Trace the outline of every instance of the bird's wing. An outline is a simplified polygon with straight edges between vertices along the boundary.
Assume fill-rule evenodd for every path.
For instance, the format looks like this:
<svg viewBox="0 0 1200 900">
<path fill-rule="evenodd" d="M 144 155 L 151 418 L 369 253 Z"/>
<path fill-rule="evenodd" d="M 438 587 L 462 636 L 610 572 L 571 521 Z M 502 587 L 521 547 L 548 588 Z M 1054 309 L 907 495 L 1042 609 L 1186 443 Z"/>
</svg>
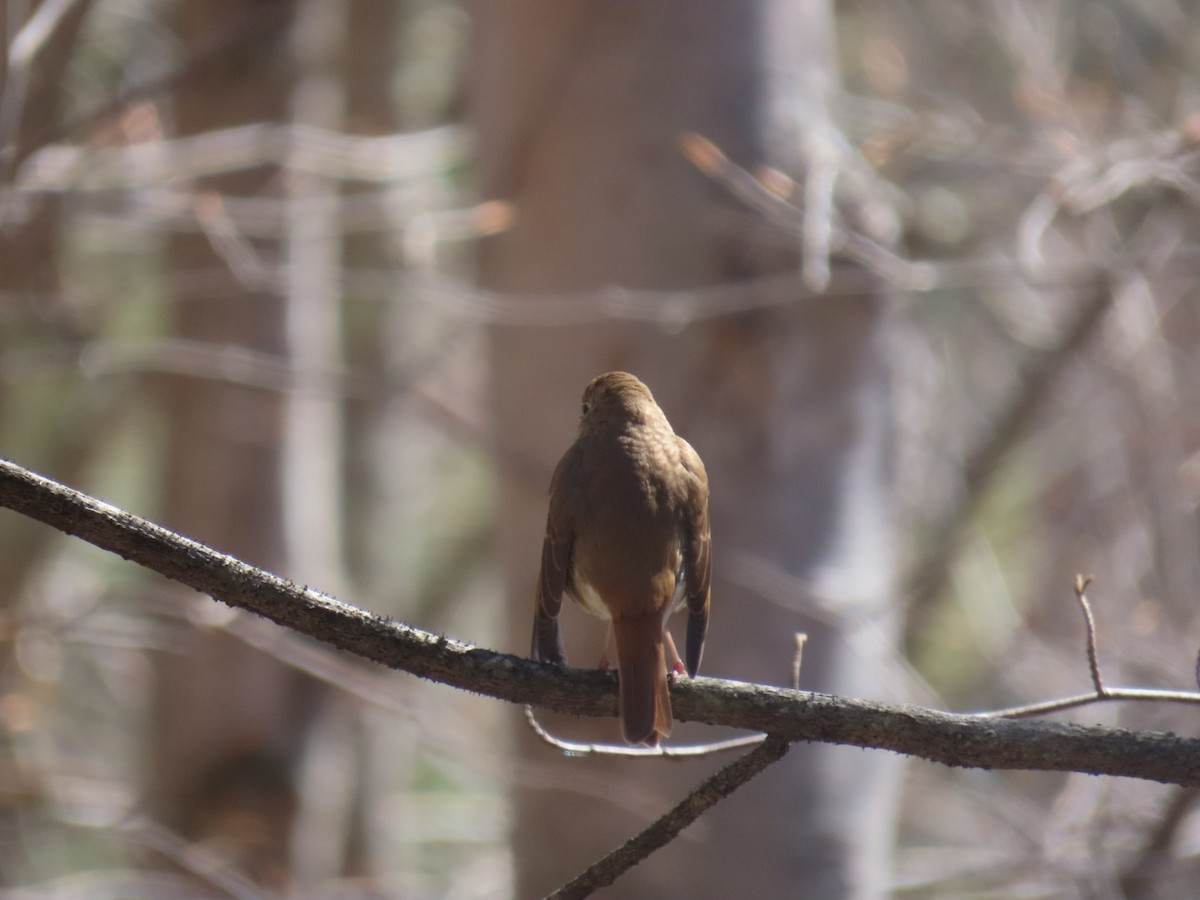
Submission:
<svg viewBox="0 0 1200 900">
<path fill-rule="evenodd" d="M 567 461 L 565 456 L 552 477 L 547 525 L 543 545 L 540 571 L 536 587 L 535 610 L 531 655 L 534 659 L 562 664 L 566 663 L 558 620 L 570 570 L 574 533 L 569 513 L 570 506 L 564 493 L 562 473 Z"/>
<path fill-rule="evenodd" d="M 689 494 L 684 524 L 684 573 L 686 588 L 686 599 L 689 612 L 686 634 L 686 665 L 689 675 L 694 677 L 698 671 L 708 624 L 710 605 L 711 539 L 708 508 L 708 481 L 705 468 L 698 454 L 684 439 L 678 438 L 683 466 L 690 476 L 688 480 Z"/>
</svg>

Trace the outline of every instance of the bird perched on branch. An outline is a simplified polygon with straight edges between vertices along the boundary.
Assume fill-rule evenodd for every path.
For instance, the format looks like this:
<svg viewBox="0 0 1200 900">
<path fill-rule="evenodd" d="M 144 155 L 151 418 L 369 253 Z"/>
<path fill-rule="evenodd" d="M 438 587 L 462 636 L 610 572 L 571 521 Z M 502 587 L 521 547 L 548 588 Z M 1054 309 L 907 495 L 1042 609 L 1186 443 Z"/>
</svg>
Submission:
<svg viewBox="0 0 1200 900">
<path fill-rule="evenodd" d="M 590 613 L 610 621 L 616 646 L 620 713 L 624 737 L 629 743 L 653 745 L 670 733 L 672 721 L 667 673 L 697 675 L 702 653 L 710 610 L 710 537 L 707 475 L 700 457 L 686 441 L 677 436 L 647 387 L 631 374 L 611 371 L 594 379 L 584 390 L 579 435 L 558 464 L 551 481 L 548 518 L 537 587 L 532 646 L 533 659 L 566 664 L 558 618 L 564 595 L 571 597 Z M 686 605 L 688 613 L 684 667 L 666 625 L 669 615 Z"/>
</svg>

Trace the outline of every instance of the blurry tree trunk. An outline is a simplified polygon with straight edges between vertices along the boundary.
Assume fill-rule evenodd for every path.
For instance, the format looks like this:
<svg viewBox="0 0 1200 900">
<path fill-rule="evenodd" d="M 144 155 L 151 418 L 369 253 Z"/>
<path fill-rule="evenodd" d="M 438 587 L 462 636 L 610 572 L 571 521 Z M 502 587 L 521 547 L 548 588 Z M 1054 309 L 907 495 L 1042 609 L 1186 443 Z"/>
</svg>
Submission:
<svg viewBox="0 0 1200 900">
<path fill-rule="evenodd" d="M 343 561 L 345 510 L 343 469 L 344 399 L 331 381 L 342 368 L 343 330 L 339 287 L 341 266 L 340 183 L 335 177 L 312 169 L 303 143 L 293 143 L 283 184 L 286 193 L 285 306 L 286 356 L 294 371 L 285 403 L 282 473 L 285 547 L 283 570 L 292 578 L 342 596 L 351 595 Z M 297 786 L 298 809 L 291 860 L 300 889 L 341 874 L 346 848 L 346 826 L 353 811 L 357 767 L 346 763 L 358 750 L 359 730 L 353 727 L 353 716 L 324 704 L 322 722 L 311 729 L 315 736 L 309 748 L 335 776 L 326 776 L 321 790 L 306 790 L 303 782 Z M 320 0 L 298 0 L 292 42 L 297 70 L 290 117 L 296 127 L 339 133 L 344 126 L 344 89 L 340 77 L 340 57 L 347 49 L 347 6 Z"/>
<path fill-rule="evenodd" d="M 218 629 L 199 627 L 186 630 L 181 648 L 158 656 L 155 711 L 150 747 L 151 808 L 157 818 L 188 841 L 203 842 L 260 884 L 281 887 L 289 882 L 289 838 L 295 811 L 294 767 L 303 748 L 316 688 L 307 678 Z M 286 570 L 281 465 L 286 397 L 213 372 L 210 378 L 178 376 L 167 384 L 165 402 L 169 420 L 163 518 L 168 525 L 273 571 Z M 232 27 L 256 28 L 261 37 L 206 65 L 201 77 L 186 78 L 178 87 L 174 112 L 177 134 L 187 135 L 252 123 L 286 121 L 295 75 L 289 39 L 295 11 L 291 0 L 248 5 L 237 0 L 185 0 L 178 9 L 178 33 L 187 53 L 228 41 Z M 203 233 L 172 237 L 169 253 L 176 338 L 218 351 L 229 346 L 282 356 L 286 352 L 285 302 L 277 283 L 280 243 L 245 239 L 240 256 L 230 260 L 215 248 L 229 249 Z M 195 186 L 197 219 L 210 227 L 225 214 L 222 197 L 278 196 L 279 170 L 268 167 L 204 180 Z M 181 612 L 222 614 L 208 599 L 185 595 L 179 600 Z"/>
<path fill-rule="evenodd" d="M 492 334 L 492 405 L 498 442 L 506 457 L 532 463 L 506 472 L 501 489 L 500 541 L 512 611 L 512 648 L 526 653 L 550 470 L 573 437 L 580 389 L 598 372 L 624 367 L 646 379 L 675 426 L 704 457 L 712 483 L 714 607 L 704 673 L 786 685 L 796 630 L 809 632 L 803 686 L 864 696 L 883 694 L 894 627 L 886 604 L 891 574 L 887 525 L 887 383 L 881 296 L 803 298 L 796 255 L 735 230 L 723 190 L 693 169 L 678 151 L 680 133 L 698 131 L 746 168 L 772 158 L 769 137 L 781 107 L 800 119 L 802 138 L 829 135 L 823 99 L 835 72 L 831 12 L 824 0 L 691 0 L 687 2 L 489 0 L 476 6 L 473 97 L 482 197 L 513 202 L 516 223 L 483 249 L 480 275 L 485 288 L 517 295 L 548 295 L 619 287 L 678 290 L 741 286 L 748 308 L 672 330 L 612 321 L 565 327 L 496 322 Z M 795 748 L 788 758 L 609 891 L 619 897 L 875 897 L 884 893 L 898 779 L 895 759 L 820 745 Z M 544 894 L 663 812 L 719 762 L 677 763 L 564 759 L 521 729 L 513 814 L 518 897 Z M 677 725 L 673 740 L 704 740 L 710 733 Z M 616 724 L 604 721 L 590 736 L 615 740 Z M 575 665 L 595 665 L 594 649 L 571 654 Z M 578 735 L 582 726 L 547 717 L 554 727 Z"/>
<path fill-rule="evenodd" d="M 392 92 L 398 62 L 397 39 L 407 4 L 393 0 L 357 0 L 346 5 L 348 43 L 355 51 L 343 53 L 341 60 L 345 97 L 346 131 L 365 136 L 392 134 L 402 127 Z M 375 460 L 370 451 L 389 399 L 384 391 L 349 396 L 346 401 L 348 459 L 346 463 L 348 523 L 374 523 L 372 506 L 380 502 Z M 394 351 L 387 338 L 387 321 L 392 312 L 391 305 L 376 302 L 376 296 L 347 279 L 341 286 L 348 358 L 354 359 L 360 368 L 382 383 Z M 354 271 L 396 272 L 393 233 L 360 231 L 346 234 L 343 243 L 345 269 Z M 349 535 L 346 550 L 349 567 L 356 572 L 369 569 L 371 538 L 366 529 Z M 353 184 L 344 185 L 347 198 L 378 192 L 378 186 Z M 400 291 L 400 275 L 396 273 L 395 295 Z"/>
<path fill-rule="evenodd" d="M 14 42 L 43 4 L 28 2 L 24 19 L 7 4 L 0 8 L 0 198 L 0 345 L 0 357 L 44 344 L 70 345 L 84 332 L 61 297 L 60 258 L 61 198 L 47 194 L 35 200 L 5 194 L 21 164 L 57 126 L 63 100 L 63 82 L 91 3 L 80 2 L 64 12 L 31 56 L 29 40 L 23 41 L 25 53 L 14 53 Z M 39 470 L 76 483 L 79 469 L 90 458 L 103 417 L 97 414 L 97 393 L 90 384 L 78 391 L 60 382 L 19 384 L 7 379 L 0 387 L 0 444 L 5 455 L 36 461 Z M 5 517 L 0 524 L 0 616 L 8 624 L 0 641 L 0 672 L 19 672 L 21 667 L 12 665 L 14 643 L 21 635 L 19 602 L 56 534 L 17 517 Z M 22 821 L 29 811 L 47 805 L 40 782 L 36 790 L 4 791 L 0 801 L 0 847 L 22 847 Z M 0 739 L 0 768 L 9 773 L 23 769 L 11 733 Z M 16 860 L 22 851 L 6 850 L 0 857 L 0 887 L 19 880 Z M 40 402 L 27 402 L 36 392 Z M 10 402 L 19 394 L 26 402 Z M 3 690 L 16 692 L 7 682 Z"/>
<path fill-rule="evenodd" d="M 69 344 L 81 338 L 84 326 L 71 315 L 71 309 L 61 296 L 60 245 L 61 197 L 50 192 L 35 199 L 10 197 L 0 201 L 0 350 L 25 348 L 46 340 Z M 91 2 L 76 3 L 57 20 L 33 55 L 29 55 L 30 41 L 23 41 L 25 53 L 13 54 L 13 42 L 43 4 L 31 2 L 24 22 L 6 8 L 0 19 L 0 47 L 4 52 L 0 81 L 0 185 L 10 185 L 23 161 L 54 133 L 61 113 L 64 76 L 74 55 Z M 89 457 L 98 423 L 93 407 L 96 392 L 85 390 L 82 397 L 57 390 L 34 422 L 7 404 L 8 391 L 0 391 L 0 440 L 8 453 L 38 460 L 40 470 L 73 481 L 81 463 Z M 0 605 L 22 595 L 20 585 L 52 536 L 23 522 L 8 523 L 0 539 L 0 582 L 6 586 Z"/>
</svg>

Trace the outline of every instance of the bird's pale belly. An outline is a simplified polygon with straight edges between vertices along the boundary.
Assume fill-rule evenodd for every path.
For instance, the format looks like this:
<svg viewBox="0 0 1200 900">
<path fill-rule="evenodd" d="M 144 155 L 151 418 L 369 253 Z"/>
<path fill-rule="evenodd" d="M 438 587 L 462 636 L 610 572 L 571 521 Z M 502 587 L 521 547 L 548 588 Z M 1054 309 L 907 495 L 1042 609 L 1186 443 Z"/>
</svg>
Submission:
<svg viewBox="0 0 1200 900">
<path fill-rule="evenodd" d="M 577 579 L 574 585 L 576 599 L 585 611 L 606 621 L 612 619 L 608 608 L 592 585 L 588 582 Z"/>
</svg>

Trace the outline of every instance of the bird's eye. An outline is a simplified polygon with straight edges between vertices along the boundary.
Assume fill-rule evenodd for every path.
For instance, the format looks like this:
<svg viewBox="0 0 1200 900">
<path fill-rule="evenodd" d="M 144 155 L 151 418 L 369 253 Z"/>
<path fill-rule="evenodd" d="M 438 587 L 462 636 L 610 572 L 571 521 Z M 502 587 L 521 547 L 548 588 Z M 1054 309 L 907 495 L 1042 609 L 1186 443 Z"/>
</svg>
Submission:
<svg viewBox="0 0 1200 900">
<path fill-rule="evenodd" d="M 584 402 L 581 408 L 581 416 L 586 416 L 589 411 L 590 407 L 590 403 Z"/>
</svg>

